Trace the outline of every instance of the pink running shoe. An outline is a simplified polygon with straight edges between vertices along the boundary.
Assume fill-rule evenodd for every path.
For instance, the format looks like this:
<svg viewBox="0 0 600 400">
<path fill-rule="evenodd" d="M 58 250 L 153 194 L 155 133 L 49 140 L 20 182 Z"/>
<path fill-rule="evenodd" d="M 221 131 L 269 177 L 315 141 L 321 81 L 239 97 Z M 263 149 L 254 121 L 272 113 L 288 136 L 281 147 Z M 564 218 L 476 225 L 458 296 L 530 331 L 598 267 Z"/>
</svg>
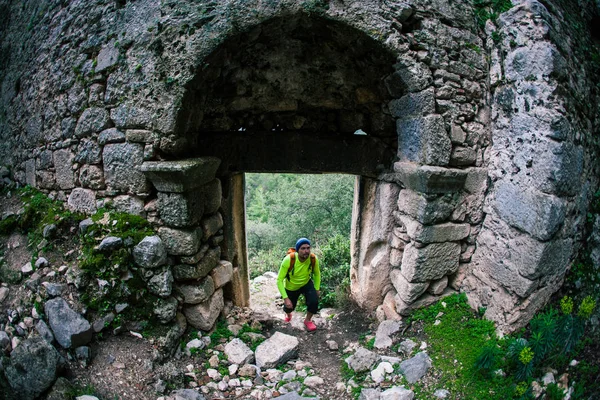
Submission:
<svg viewBox="0 0 600 400">
<path fill-rule="evenodd" d="M 292 314 L 290 313 L 291 314 L 286 314 L 286 317 L 284 319 L 285 322 L 287 323 L 291 322 L 292 318 Z"/>
<path fill-rule="evenodd" d="M 315 331 L 317 328 L 317 326 L 311 321 L 306 321 L 305 319 L 304 324 L 309 332 Z"/>
</svg>

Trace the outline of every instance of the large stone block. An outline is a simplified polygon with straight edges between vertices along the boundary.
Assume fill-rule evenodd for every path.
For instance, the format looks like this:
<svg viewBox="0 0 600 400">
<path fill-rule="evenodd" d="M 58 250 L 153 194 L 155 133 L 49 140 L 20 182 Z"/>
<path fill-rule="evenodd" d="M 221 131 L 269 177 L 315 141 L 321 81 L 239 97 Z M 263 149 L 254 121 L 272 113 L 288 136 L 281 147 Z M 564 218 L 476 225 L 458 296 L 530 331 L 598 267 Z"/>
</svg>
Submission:
<svg viewBox="0 0 600 400">
<path fill-rule="evenodd" d="M 529 46 L 519 47 L 507 54 L 505 61 L 505 77 L 510 81 L 522 81 L 532 76 L 537 77 L 548 76 L 554 72 L 562 65 L 565 65 L 564 60 L 553 44 L 548 41 L 532 42 Z"/>
<path fill-rule="evenodd" d="M 221 182 L 219 179 L 215 179 L 202 187 L 204 198 L 205 214 L 211 214 L 217 212 L 221 206 L 222 198 L 222 189 Z"/>
<path fill-rule="evenodd" d="M 408 316 L 414 310 L 419 308 L 426 307 L 436 302 L 442 298 L 456 293 L 455 291 L 447 287 L 440 296 L 435 296 L 428 293 L 424 293 L 420 298 L 411 304 L 404 302 L 400 296 L 396 295 L 394 298 L 396 307 L 396 311 L 399 315 L 404 316 Z"/>
<path fill-rule="evenodd" d="M 223 216 L 219 213 L 215 213 L 203 219 L 200 224 L 200 227 L 202 231 L 202 240 L 207 241 L 211 237 L 217 233 L 223 226 Z"/>
<path fill-rule="evenodd" d="M 63 189 L 71 189 L 75 187 L 75 180 L 73 176 L 73 160 L 75 157 L 71 151 L 66 149 L 61 150 L 54 151 L 54 167 L 56 170 L 56 182 L 59 188 Z"/>
<path fill-rule="evenodd" d="M 458 201 L 457 197 L 452 195 L 434 196 L 425 196 L 411 190 L 405 189 L 400 191 L 397 204 L 398 208 L 402 213 L 407 214 L 423 224 L 428 225 L 441 222 L 447 220 L 452 214 Z"/>
<path fill-rule="evenodd" d="M 186 227 L 191 226 L 199 222 L 204 212 L 204 196 L 201 190 L 198 189 L 181 193 L 158 192 L 158 209 L 162 220 L 166 225 L 174 227 Z"/>
<path fill-rule="evenodd" d="M 420 248 L 415 247 L 411 242 L 405 248 L 401 267 L 402 275 L 410 282 L 426 282 L 430 280 L 436 280 L 441 278 L 456 271 L 459 263 L 460 249 L 460 244 L 451 242 L 444 243 L 433 243 Z"/>
<path fill-rule="evenodd" d="M 97 209 L 96 202 L 95 193 L 93 190 L 80 188 L 74 188 L 68 198 L 68 202 L 67 203 L 70 210 L 77 212 L 81 212 L 89 215 L 95 213 Z"/>
<path fill-rule="evenodd" d="M 502 182 L 496 186 L 496 197 L 494 205 L 500 217 L 509 224 L 528 233 L 538 239 L 544 241 L 550 239 L 558 230 L 562 224 L 565 218 L 566 208 L 564 201 L 557 197 L 539 192 L 533 189 L 524 189 L 509 182 Z"/>
<path fill-rule="evenodd" d="M 463 189 L 468 175 L 467 171 L 426 165 L 420 165 L 410 162 L 396 162 L 393 167 L 396 174 L 395 179 L 401 183 L 407 188 L 417 192 L 432 194 L 439 193 L 444 193 L 457 192 Z"/>
<path fill-rule="evenodd" d="M 65 349 L 74 348 L 88 344 L 92 338 L 93 330 L 91 324 L 82 316 L 73 310 L 63 298 L 55 298 L 45 303 L 44 310 L 48 319 L 49 324 L 58 343 Z"/>
<path fill-rule="evenodd" d="M 264 369 L 273 368 L 297 356 L 299 345 L 298 338 L 279 332 L 275 332 L 271 337 L 258 346 L 255 352 L 256 360 L 256 365 L 260 368 Z"/>
<path fill-rule="evenodd" d="M 174 278 L 171 270 L 168 266 L 159 272 L 155 272 L 153 276 L 148 280 L 147 285 L 150 293 L 154 294 L 162 298 L 166 298 L 170 296 L 172 291 L 172 286 Z"/>
<path fill-rule="evenodd" d="M 204 185 L 214 180 L 217 169 L 220 164 L 220 159 L 213 157 L 205 157 L 201 158 L 175 161 L 147 162 L 143 163 L 140 170 L 150 179 L 158 191 L 163 192 L 174 192 L 181 193 Z"/>
<path fill-rule="evenodd" d="M 172 255 L 177 255 L 190 256 L 198 252 L 200 245 L 200 233 L 198 229 L 191 229 L 187 230 L 179 229 L 174 229 L 166 227 L 162 227 L 157 231 L 168 253 Z"/>
<path fill-rule="evenodd" d="M 427 290 L 429 284 L 428 282 L 418 283 L 420 282 L 411 283 L 402 275 L 401 271 L 397 269 L 393 269 L 391 272 L 390 277 L 393 285 L 396 290 L 398 295 L 402 298 L 403 301 L 409 304 L 415 301 L 421 295 Z"/>
<path fill-rule="evenodd" d="M 149 192 L 149 183 L 143 173 L 138 170 L 143 161 L 144 146 L 136 143 L 118 143 L 106 145 L 103 150 L 103 162 L 104 166 L 105 182 L 110 190 L 115 190 L 127 193 L 144 194 Z"/>
<path fill-rule="evenodd" d="M 97 64 L 95 70 L 97 73 L 105 70 L 113 66 L 117 63 L 119 55 L 119 48 L 116 47 L 112 41 L 111 41 L 100 50 L 97 57 Z"/>
<path fill-rule="evenodd" d="M 101 131 L 109 127 L 110 119 L 108 111 L 102 108 L 91 107 L 83 111 L 83 112 L 79 118 L 75 130 L 75 135 L 79 138 L 85 137 Z"/>
<path fill-rule="evenodd" d="M 176 286 L 176 290 L 183 296 L 184 300 L 184 304 L 196 304 L 204 302 L 209 299 L 211 295 L 215 292 L 215 285 L 213 280 L 211 276 L 207 276 L 207 277 L 199 282 L 192 284 L 180 284 Z"/>
<path fill-rule="evenodd" d="M 102 168 L 98 166 L 94 165 L 83 165 L 79 171 L 79 180 L 82 187 L 91 189 L 100 190 L 105 188 L 104 179 L 104 174 Z"/>
<path fill-rule="evenodd" d="M 470 224 L 463 224 L 447 223 L 427 226 L 407 216 L 402 216 L 401 218 L 403 225 L 407 228 L 407 232 L 411 239 L 418 242 L 426 244 L 433 243 L 460 241 L 464 239 L 469 235 L 470 229 Z"/>
<path fill-rule="evenodd" d="M 452 148 L 451 142 L 449 137 L 445 130 L 443 118 L 439 115 L 431 115 L 426 117 L 402 119 L 397 120 L 398 146 L 398 152 L 401 160 L 415 162 L 423 164 L 442 166 L 448 165 Z"/>
<path fill-rule="evenodd" d="M 202 259 L 196 265 L 183 264 L 175 265 L 173 268 L 173 272 L 174 276 L 177 281 L 192 280 L 200 279 L 206 276 L 218 265 L 220 256 L 220 248 L 213 248 L 208 250 Z"/>
<path fill-rule="evenodd" d="M 221 260 L 217 266 L 211 271 L 211 275 L 214 281 L 215 288 L 219 288 L 230 282 L 232 278 L 233 274 L 233 265 L 229 261 Z"/>
<path fill-rule="evenodd" d="M 136 196 L 126 195 L 122 195 L 112 198 L 112 205 L 116 211 L 136 215 L 141 216 L 145 216 L 145 212 L 144 207 L 145 206 L 144 201 L 140 198 Z"/>
<path fill-rule="evenodd" d="M 167 263 L 167 252 L 159 236 L 147 236 L 133 248 L 133 257 L 136 264 L 144 268 L 149 269 L 157 268 Z"/>
<path fill-rule="evenodd" d="M 519 268 L 527 269 L 532 267 L 522 265 L 523 258 L 528 258 L 537 268 L 537 263 L 528 256 L 523 254 L 519 254 L 509 246 L 515 243 L 499 234 L 503 228 L 502 224 L 496 224 L 496 233 L 487 227 L 484 227 L 478 236 L 477 241 L 477 250 L 474 255 L 472 263 L 474 266 L 474 274 L 481 277 L 491 278 L 507 290 L 521 297 L 526 297 L 534 291 L 538 286 L 538 281 L 526 278 L 520 275 Z M 521 251 L 525 247 L 521 245 Z"/>
<path fill-rule="evenodd" d="M 9 398 L 27 400 L 37 398 L 54 384 L 58 375 L 65 365 L 64 360 L 56 349 L 40 336 L 25 340 L 10 353 L 10 357 L 5 360 L 3 367 L 3 375 L 5 375 L 9 388 L 3 387 L 3 393 Z"/>
<path fill-rule="evenodd" d="M 194 305 L 184 306 L 183 311 L 188 323 L 195 328 L 205 331 L 209 331 L 213 327 L 215 322 L 219 316 L 224 307 L 223 291 L 219 288 L 211 297 L 208 301 Z"/>
<path fill-rule="evenodd" d="M 138 128 L 146 128 L 153 125 L 152 113 L 148 110 L 141 107 L 137 107 L 130 104 L 123 103 L 114 108 L 111 109 L 110 113 L 110 117 L 114 122 L 117 128 L 121 129 Z M 109 102 L 112 93 L 116 97 L 120 95 L 119 88 L 112 84 L 110 77 L 107 83 L 106 97 Z"/>
<path fill-rule="evenodd" d="M 390 101 L 389 106 L 390 111 L 394 117 L 403 118 L 419 116 L 422 116 L 435 113 L 435 97 L 433 88 L 429 88 L 420 92 L 410 93 L 400 98 Z"/>
</svg>

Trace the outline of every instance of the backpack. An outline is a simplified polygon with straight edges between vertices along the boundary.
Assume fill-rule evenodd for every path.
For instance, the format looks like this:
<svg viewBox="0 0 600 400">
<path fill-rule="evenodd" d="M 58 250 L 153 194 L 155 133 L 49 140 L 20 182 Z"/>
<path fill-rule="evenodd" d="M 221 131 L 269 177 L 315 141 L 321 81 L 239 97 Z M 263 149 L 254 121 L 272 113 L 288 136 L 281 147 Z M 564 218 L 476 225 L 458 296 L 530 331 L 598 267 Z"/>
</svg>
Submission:
<svg viewBox="0 0 600 400">
<path fill-rule="evenodd" d="M 295 264 L 296 258 L 296 251 L 294 247 L 290 247 L 287 252 L 287 253 L 290 257 L 290 265 L 288 271 L 286 275 L 286 279 L 289 281 L 290 274 L 294 275 L 293 274 L 293 269 Z M 312 275 L 312 272 L 316 262 L 316 257 L 314 253 L 310 253 L 310 259 L 309 274 Z"/>
</svg>

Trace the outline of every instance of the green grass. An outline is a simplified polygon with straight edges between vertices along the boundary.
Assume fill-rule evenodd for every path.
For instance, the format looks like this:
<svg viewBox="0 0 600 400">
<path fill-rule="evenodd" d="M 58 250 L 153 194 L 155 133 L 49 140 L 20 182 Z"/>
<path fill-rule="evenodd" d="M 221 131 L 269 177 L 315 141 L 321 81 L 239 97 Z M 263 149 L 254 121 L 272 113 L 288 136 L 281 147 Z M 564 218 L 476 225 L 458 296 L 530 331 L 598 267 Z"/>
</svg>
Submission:
<svg viewBox="0 0 600 400">
<path fill-rule="evenodd" d="M 495 337 L 495 328 L 493 322 L 479 318 L 468 305 L 465 294 L 448 297 L 427 308 L 417 310 L 411 317 L 412 322 L 421 321 L 428 345 L 427 351 L 432 359 L 433 369 L 438 377 L 435 388 L 427 388 L 419 383 L 415 384 L 415 392 L 419 399 L 435 399 L 433 393 L 436 388 L 443 387 L 452 393 L 453 398 L 474 399 L 502 399 L 511 398 L 514 391 L 509 381 L 501 378 L 493 379 L 487 379 L 476 371 L 474 366 L 481 349 L 490 339 Z M 439 325 L 435 325 L 436 320 L 442 321 Z M 439 312 L 444 314 L 438 317 Z"/>
</svg>

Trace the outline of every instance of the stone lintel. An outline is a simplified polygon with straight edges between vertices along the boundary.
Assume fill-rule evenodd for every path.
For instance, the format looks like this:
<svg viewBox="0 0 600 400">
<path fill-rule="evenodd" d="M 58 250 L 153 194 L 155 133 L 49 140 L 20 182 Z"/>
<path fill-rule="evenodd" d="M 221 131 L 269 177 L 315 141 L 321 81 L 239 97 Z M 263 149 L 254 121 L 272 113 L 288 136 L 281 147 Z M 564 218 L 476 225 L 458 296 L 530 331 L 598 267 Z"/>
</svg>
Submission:
<svg viewBox="0 0 600 400">
<path fill-rule="evenodd" d="M 401 218 L 403 225 L 407 228 L 407 232 L 411 239 L 418 242 L 426 244 L 432 243 L 451 242 L 459 241 L 465 239 L 470 234 L 470 225 L 465 223 L 461 224 L 453 223 L 446 223 L 428 226 L 422 224 L 418 221 L 408 216 L 403 215 Z"/>
<path fill-rule="evenodd" d="M 221 162 L 217 157 L 204 157 L 200 158 L 172 161 L 155 161 L 145 162 L 141 165 L 140 169 L 154 185 L 159 192 L 173 192 L 182 193 L 206 184 L 215 179 L 217 170 Z"/>
<path fill-rule="evenodd" d="M 397 162 L 394 164 L 395 180 L 410 189 L 418 192 L 431 194 L 438 193 L 448 193 L 461 191 L 464 188 L 468 173 L 464 170 L 447 168 L 427 165 L 420 165 L 416 163 L 406 162 Z"/>
</svg>

